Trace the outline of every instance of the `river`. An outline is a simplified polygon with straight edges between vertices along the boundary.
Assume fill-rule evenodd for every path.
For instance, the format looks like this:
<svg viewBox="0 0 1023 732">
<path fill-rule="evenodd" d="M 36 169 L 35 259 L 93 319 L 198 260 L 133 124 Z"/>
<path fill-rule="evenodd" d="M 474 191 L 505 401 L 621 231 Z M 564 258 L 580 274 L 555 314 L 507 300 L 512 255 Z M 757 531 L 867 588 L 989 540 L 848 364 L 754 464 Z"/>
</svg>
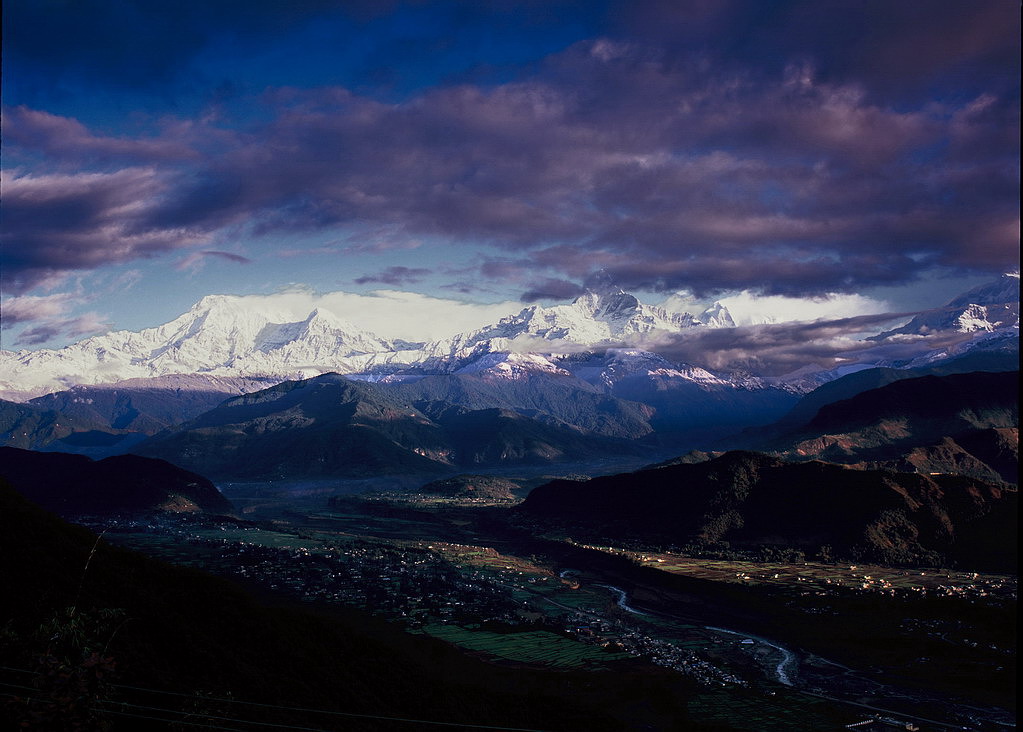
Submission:
<svg viewBox="0 0 1023 732">
<path fill-rule="evenodd" d="M 786 648 L 774 642 L 755 635 L 719 627 L 711 626 L 703 626 L 706 630 L 745 637 L 767 646 L 779 652 L 782 657 L 775 668 L 775 674 L 779 683 L 788 686 L 795 686 L 791 675 L 798 670 L 798 661 L 796 655 Z M 595 583 L 596 586 L 610 590 L 617 597 L 617 605 L 624 610 L 632 614 L 650 617 L 651 613 L 641 611 L 628 603 L 628 594 L 622 589 L 612 585 Z M 664 613 L 656 613 L 661 616 L 674 620 L 680 620 Z"/>
</svg>

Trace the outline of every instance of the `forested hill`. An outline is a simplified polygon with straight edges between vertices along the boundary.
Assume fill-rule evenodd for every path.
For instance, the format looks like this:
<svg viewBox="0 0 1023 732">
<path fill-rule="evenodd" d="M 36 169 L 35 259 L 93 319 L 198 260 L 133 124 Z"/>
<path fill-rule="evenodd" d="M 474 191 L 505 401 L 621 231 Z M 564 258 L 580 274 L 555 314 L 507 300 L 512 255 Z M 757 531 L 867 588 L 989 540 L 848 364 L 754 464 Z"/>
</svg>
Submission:
<svg viewBox="0 0 1023 732">
<path fill-rule="evenodd" d="M 722 544 L 738 547 L 785 547 L 813 553 L 828 545 L 838 554 L 888 563 L 951 561 L 975 568 L 1004 568 L 1015 566 L 1017 493 L 1009 487 L 954 475 L 930 476 L 889 471 L 857 470 L 817 461 L 793 463 L 758 453 L 732 451 L 712 460 L 693 464 L 678 464 L 581 482 L 558 480 L 533 489 L 521 509 L 536 517 L 584 527 L 593 534 L 650 542 Z"/>
</svg>

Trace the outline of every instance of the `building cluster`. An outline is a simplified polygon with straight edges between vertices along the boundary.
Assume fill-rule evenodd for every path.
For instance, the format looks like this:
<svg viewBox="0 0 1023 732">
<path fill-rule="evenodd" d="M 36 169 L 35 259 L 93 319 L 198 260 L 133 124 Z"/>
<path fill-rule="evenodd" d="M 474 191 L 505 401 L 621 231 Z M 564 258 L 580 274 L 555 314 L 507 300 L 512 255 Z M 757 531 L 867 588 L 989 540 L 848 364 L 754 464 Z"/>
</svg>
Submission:
<svg viewBox="0 0 1023 732">
<path fill-rule="evenodd" d="M 574 613 L 569 619 L 574 622 L 568 629 L 571 635 L 584 642 L 596 643 L 646 659 L 655 664 L 684 674 L 707 686 L 748 686 L 748 682 L 732 673 L 701 658 L 693 651 L 664 640 L 651 637 L 621 621 L 603 618 L 592 611 Z"/>
<path fill-rule="evenodd" d="M 504 589 L 479 574 L 465 574 L 437 554 L 424 550 L 363 541 L 346 542 L 323 550 L 279 548 L 224 540 L 219 548 L 221 557 L 236 575 L 308 602 L 338 603 L 360 607 L 388 617 L 401 619 L 412 628 L 432 622 L 480 623 L 482 619 L 517 623 L 519 606 Z M 215 539 L 197 539 L 212 544 Z"/>
</svg>

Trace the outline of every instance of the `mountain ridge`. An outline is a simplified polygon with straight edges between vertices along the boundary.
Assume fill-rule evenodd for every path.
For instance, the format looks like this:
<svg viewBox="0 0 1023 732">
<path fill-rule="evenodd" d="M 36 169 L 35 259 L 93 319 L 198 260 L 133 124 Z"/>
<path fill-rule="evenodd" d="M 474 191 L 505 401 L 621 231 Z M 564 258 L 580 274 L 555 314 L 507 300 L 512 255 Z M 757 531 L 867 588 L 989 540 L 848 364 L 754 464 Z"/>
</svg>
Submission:
<svg viewBox="0 0 1023 732">
<path fill-rule="evenodd" d="M 630 349 L 630 344 L 665 335 L 674 337 L 693 329 L 731 328 L 735 323 L 723 306 L 708 308 L 697 317 L 646 304 L 618 287 L 605 283 L 580 295 L 572 303 L 552 306 L 531 305 L 492 324 L 440 340 L 419 342 L 382 338 L 319 307 L 299 316 L 283 305 L 261 297 L 257 308 L 242 296 L 208 294 L 186 312 L 165 324 L 135 332 L 123 330 L 92 337 L 58 350 L 0 351 L 0 397 L 22 401 L 75 386 L 116 382 L 134 378 L 168 377 L 174 374 L 289 380 L 336 372 L 371 379 L 410 378 L 429 373 L 487 370 L 511 378 L 526 371 L 572 371 L 576 354 Z M 915 334 L 944 327 L 957 332 L 994 335 L 1018 329 L 1018 278 L 1006 277 L 953 299 L 939 315 L 924 314 L 892 333 Z M 682 380 L 707 381 L 692 365 L 669 362 L 660 375 Z M 747 375 L 712 375 L 717 379 L 746 389 L 751 384 Z M 806 391 L 803 376 L 786 383 L 783 378 L 777 385 L 790 390 Z M 958 306 L 960 315 L 952 319 L 940 314 Z M 998 304 L 994 300 L 1012 296 L 1015 300 Z"/>
<path fill-rule="evenodd" d="M 580 482 L 557 480 L 534 489 L 519 508 L 525 515 L 581 527 L 597 536 L 679 544 L 729 545 L 740 548 L 785 547 L 813 553 L 829 546 L 837 555 L 892 564 L 958 560 L 969 566 L 1005 569 L 1016 566 L 1015 514 L 1018 494 L 1002 486 L 959 476 L 929 476 L 888 471 L 857 470 L 818 461 L 795 463 L 755 452 L 732 451 L 703 462 L 674 464 Z M 995 537 L 986 528 L 1013 529 Z"/>
</svg>

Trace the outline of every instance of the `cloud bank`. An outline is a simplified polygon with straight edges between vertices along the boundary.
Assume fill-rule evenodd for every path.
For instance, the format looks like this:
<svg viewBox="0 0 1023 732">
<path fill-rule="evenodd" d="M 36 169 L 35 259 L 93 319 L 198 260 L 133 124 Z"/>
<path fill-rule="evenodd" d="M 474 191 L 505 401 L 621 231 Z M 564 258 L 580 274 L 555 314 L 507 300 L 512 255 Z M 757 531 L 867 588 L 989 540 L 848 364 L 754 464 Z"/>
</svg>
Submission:
<svg viewBox="0 0 1023 732">
<path fill-rule="evenodd" d="M 568 297 L 598 268 L 626 287 L 668 292 L 685 288 L 702 298 L 740 289 L 767 295 L 806 297 L 909 282 L 937 266 L 961 272 L 1002 272 L 1019 267 L 1019 9 L 1006 3 L 783 3 L 716 2 L 612 4 L 599 33 L 543 54 L 495 81 L 456 76 L 421 85 L 394 99 L 358 84 L 275 85 L 233 91 L 227 104 L 215 98 L 194 114 L 172 114 L 114 132 L 25 103 L 4 109 L 3 262 L 7 292 L 26 294 L 65 274 L 176 253 L 191 271 L 209 256 L 232 258 L 230 242 L 247 238 L 246 258 L 289 252 L 259 242 L 339 231 L 365 231 L 368 243 L 348 246 L 349 254 L 415 251 L 415 261 L 359 273 L 354 282 L 407 286 L 438 270 L 425 241 L 488 250 L 472 274 L 483 283 L 513 284 L 526 300 Z M 195 5 L 173 18 L 156 3 L 141 3 L 132 16 L 105 4 L 96 13 L 118 29 L 133 20 L 176 28 L 145 49 L 99 29 L 112 48 L 90 45 L 97 57 L 78 82 L 113 88 L 113 58 L 131 49 L 139 63 L 117 84 L 177 89 L 183 81 L 168 57 L 184 68 L 222 50 L 205 23 L 247 14 Z M 259 3 L 233 29 L 242 44 L 270 38 L 278 17 L 283 31 L 309 28 L 314 19 L 340 23 L 328 4 L 314 3 L 279 17 L 274 4 Z M 37 73 L 68 72 L 73 54 L 55 49 Z M 367 4 L 352 9 L 345 21 L 354 29 L 381 16 Z M 14 38 L 14 59 L 36 58 L 25 37 Z M 482 27 L 495 17 L 476 10 L 465 21 Z M 582 18 L 582 4 L 561 3 L 568 16 Z M 411 75 L 413 59 L 394 58 L 395 68 Z M 52 33 L 59 37 L 68 18 L 62 16 Z M 99 22 L 75 11 L 86 28 Z M 388 231 L 387 243 L 373 243 L 380 230 Z"/>
</svg>

